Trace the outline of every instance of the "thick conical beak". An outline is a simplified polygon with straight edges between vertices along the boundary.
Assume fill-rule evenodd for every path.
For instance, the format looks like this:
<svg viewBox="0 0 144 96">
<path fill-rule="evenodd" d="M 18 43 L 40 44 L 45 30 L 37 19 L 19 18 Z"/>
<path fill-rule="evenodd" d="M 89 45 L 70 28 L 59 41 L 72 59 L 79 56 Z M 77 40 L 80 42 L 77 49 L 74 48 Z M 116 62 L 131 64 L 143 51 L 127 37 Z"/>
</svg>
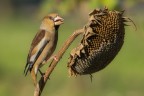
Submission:
<svg viewBox="0 0 144 96">
<path fill-rule="evenodd" d="M 64 19 L 59 16 L 58 16 L 54 18 L 55 25 L 61 25 L 63 23 Z"/>
</svg>

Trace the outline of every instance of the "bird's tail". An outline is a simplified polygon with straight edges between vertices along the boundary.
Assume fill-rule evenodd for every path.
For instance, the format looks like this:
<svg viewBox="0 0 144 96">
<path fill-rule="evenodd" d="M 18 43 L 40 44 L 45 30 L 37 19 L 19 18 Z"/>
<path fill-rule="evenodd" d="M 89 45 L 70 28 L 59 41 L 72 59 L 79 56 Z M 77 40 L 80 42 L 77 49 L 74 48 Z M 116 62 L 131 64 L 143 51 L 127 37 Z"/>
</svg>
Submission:
<svg viewBox="0 0 144 96">
<path fill-rule="evenodd" d="M 37 82 L 37 78 L 36 80 L 37 76 L 37 72 L 34 71 L 38 69 L 34 69 L 37 67 L 33 66 L 33 63 L 27 63 L 25 67 L 24 71 L 25 77 L 27 74 L 29 70 L 31 75 L 31 76 L 35 86 L 36 86 Z"/>
<path fill-rule="evenodd" d="M 31 62 L 30 65 L 28 62 L 25 67 L 24 71 L 25 77 L 27 75 L 28 71 L 31 71 L 32 67 L 32 66 Z"/>
</svg>

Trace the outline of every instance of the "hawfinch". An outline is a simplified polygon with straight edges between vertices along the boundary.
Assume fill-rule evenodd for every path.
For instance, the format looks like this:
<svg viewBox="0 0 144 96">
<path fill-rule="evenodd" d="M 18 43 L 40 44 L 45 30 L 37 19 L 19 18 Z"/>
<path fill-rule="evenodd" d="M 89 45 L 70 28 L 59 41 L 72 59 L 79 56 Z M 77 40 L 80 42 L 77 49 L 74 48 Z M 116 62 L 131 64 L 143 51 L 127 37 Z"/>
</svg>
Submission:
<svg viewBox="0 0 144 96">
<path fill-rule="evenodd" d="M 61 18 L 58 14 L 52 13 L 54 14 L 50 14 L 44 17 L 40 26 L 39 32 L 37 33 L 32 42 L 31 45 L 27 59 L 27 61 L 24 72 L 26 76 L 29 70 L 30 71 L 32 78 L 34 82 L 34 85 L 38 84 L 37 83 L 37 78 L 36 80 L 38 69 L 40 72 L 39 68 L 46 63 L 47 60 L 50 59 L 50 58 L 54 51 L 56 47 L 58 39 L 58 30 L 60 25 L 63 24 L 63 20 L 65 19 Z"/>
</svg>

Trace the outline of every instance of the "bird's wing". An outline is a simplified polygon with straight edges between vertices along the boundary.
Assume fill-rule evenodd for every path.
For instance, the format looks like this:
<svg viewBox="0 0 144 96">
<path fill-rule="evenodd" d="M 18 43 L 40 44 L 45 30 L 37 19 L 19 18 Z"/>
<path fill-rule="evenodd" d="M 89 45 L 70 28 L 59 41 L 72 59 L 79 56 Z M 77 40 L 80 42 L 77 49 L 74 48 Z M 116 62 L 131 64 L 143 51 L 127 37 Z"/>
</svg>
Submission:
<svg viewBox="0 0 144 96">
<path fill-rule="evenodd" d="M 45 34 L 45 30 L 42 30 L 38 32 L 34 38 L 32 42 L 31 47 L 29 51 L 28 58 L 27 56 L 27 61 L 24 72 L 25 74 L 26 76 L 27 74 L 27 73 L 30 69 L 30 72 L 34 64 L 43 50 L 49 41 L 50 40 L 45 40 L 44 38 Z"/>
</svg>

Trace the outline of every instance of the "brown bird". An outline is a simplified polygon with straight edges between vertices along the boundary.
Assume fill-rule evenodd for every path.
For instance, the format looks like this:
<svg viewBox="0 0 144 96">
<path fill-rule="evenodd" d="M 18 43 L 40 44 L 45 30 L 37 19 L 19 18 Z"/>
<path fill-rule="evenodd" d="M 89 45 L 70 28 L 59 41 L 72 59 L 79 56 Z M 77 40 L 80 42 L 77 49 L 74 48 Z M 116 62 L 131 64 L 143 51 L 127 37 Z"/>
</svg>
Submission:
<svg viewBox="0 0 144 96">
<path fill-rule="evenodd" d="M 39 32 L 37 33 L 32 42 L 31 45 L 27 59 L 27 61 L 24 72 L 26 77 L 27 74 L 29 70 L 30 72 L 35 86 L 37 83 L 37 78 L 36 80 L 38 69 L 40 72 L 39 68 L 47 62 L 47 60 L 49 60 L 55 49 L 57 44 L 58 36 L 58 29 L 61 24 L 62 24 L 64 19 L 59 16 L 58 14 L 55 13 L 51 14 L 50 14 L 44 17 L 41 24 Z"/>
</svg>

